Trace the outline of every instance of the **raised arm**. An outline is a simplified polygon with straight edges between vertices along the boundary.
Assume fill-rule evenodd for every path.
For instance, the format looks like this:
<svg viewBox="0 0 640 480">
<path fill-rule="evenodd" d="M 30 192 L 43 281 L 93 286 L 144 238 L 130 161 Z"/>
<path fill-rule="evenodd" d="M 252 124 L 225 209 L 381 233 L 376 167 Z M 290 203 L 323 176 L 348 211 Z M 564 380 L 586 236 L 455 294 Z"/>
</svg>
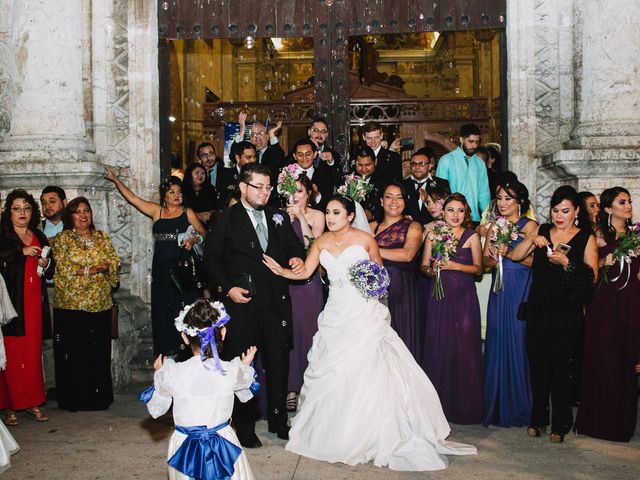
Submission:
<svg viewBox="0 0 640 480">
<path fill-rule="evenodd" d="M 139 197 L 126 186 L 122 182 L 110 166 L 105 166 L 105 179 L 113 182 L 122 196 L 141 213 L 152 218 L 155 222 L 160 216 L 161 206 L 157 203 L 145 200 Z"/>
<path fill-rule="evenodd" d="M 382 259 L 399 262 L 409 262 L 414 259 L 422 243 L 423 228 L 418 222 L 411 222 L 404 244 L 402 248 L 378 248 Z"/>
</svg>

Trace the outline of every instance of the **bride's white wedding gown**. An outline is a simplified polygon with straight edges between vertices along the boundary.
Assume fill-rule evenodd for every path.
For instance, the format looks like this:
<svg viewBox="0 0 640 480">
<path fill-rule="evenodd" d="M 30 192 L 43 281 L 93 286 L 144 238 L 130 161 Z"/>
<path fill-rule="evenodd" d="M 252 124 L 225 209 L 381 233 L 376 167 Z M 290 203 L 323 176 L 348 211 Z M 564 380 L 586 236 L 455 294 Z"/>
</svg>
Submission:
<svg viewBox="0 0 640 480">
<path fill-rule="evenodd" d="M 391 327 L 389 310 L 376 299 L 365 299 L 348 281 L 348 268 L 357 261 L 369 258 L 365 248 L 352 244 L 335 257 L 326 250 L 321 251 L 320 260 L 330 279 L 330 294 L 325 308 L 318 318 L 318 329 L 308 356 L 309 362 L 300 396 L 300 412 L 293 418 L 287 450 L 307 457 L 330 462 L 341 462 L 351 465 L 373 461 L 376 466 L 388 466 L 394 470 L 418 471 L 444 469 L 449 464 L 445 455 L 467 455 L 477 453 L 475 446 L 445 441 L 451 431 L 435 389 L 402 341 Z"/>
</svg>

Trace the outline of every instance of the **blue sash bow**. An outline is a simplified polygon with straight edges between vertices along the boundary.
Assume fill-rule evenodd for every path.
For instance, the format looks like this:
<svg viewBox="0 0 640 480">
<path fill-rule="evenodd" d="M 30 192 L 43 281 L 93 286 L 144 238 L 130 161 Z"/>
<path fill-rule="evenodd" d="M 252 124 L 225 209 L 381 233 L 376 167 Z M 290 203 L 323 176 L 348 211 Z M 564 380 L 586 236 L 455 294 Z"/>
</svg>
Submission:
<svg viewBox="0 0 640 480">
<path fill-rule="evenodd" d="M 176 430 L 188 436 L 168 462 L 171 466 L 185 475 L 198 480 L 228 480 L 234 475 L 234 464 L 241 453 L 242 449 L 218 434 L 219 430 L 230 424 L 229 420 L 209 429 L 205 426 L 184 427 L 176 425 Z"/>
<path fill-rule="evenodd" d="M 155 387 L 152 385 L 139 394 L 138 399 L 144 403 L 147 404 L 151 399 L 152 398 L 155 391 Z"/>
</svg>

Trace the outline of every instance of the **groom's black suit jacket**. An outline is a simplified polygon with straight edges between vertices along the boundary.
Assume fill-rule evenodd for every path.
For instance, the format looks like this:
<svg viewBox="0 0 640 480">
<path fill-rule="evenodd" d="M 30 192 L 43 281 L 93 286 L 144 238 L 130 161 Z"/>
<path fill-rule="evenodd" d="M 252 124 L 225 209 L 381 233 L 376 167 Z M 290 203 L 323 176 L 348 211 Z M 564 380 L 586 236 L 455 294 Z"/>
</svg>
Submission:
<svg viewBox="0 0 640 480">
<path fill-rule="evenodd" d="M 211 226 L 207 236 L 205 248 L 205 259 L 209 275 L 212 294 L 219 296 L 224 303 L 231 317 L 227 336 L 240 328 L 249 331 L 237 332 L 244 336 L 254 337 L 261 330 L 255 323 L 255 316 L 267 311 L 274 314 L 268 317 L 277 318 L 277 325 L 271 325 L 266 328 L 284 328 L 291 334 L 291 306 L 288 289 L 288 280 L 273 274 L 262 262 L 263 252 L 248 212 L 240 202 L 221 211 Z M 268 245 L 265 253 L 273 258 L 280 264 L 288 268 L 289 258 L 298 257 L 304 259 L 305 250 L 292 228 L 288 214 L 267 205 L 264 210 L 268 227 Z M 236 304 L 226 296 L 229 290 L 236 285 L 246 288 L 243 282 L 242 273 L 251 275 L 256 292 L 255 296 L 247 304 Z M 228 352 L 237 354 L 242 352 Z"/>
</svg>

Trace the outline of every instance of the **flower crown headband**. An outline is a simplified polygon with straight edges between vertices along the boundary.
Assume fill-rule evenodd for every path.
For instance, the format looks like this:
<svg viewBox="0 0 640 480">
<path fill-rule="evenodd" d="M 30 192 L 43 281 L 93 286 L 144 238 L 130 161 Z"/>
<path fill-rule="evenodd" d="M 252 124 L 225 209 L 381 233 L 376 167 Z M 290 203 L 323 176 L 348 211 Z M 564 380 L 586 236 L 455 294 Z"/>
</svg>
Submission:
<svg viewBox="0 0 640 480">
<path fill-rule="evenodd" d="M 197 302 L 193 304 L 184 307 L 174 321 L 175 326 L 178 331 L 190 337 L 200 337 L 200 356 L 203 363 L 207 358 L 205 354 L 206 346 L 210 345 L 216 369 L 222 373 L 225 373 L 220 361 L 217 349 L 215 337 L 215 329 L 222 327 L 231 319 L 222 303 L 218 301 L 214 302 L 208 301 L 209 305 L 218 312 L 218 320 L 210 326 L 199 329 L 195 327 L 186 325 L 184 321 L 186 315 L 189 311 Z"/>
</svg>

